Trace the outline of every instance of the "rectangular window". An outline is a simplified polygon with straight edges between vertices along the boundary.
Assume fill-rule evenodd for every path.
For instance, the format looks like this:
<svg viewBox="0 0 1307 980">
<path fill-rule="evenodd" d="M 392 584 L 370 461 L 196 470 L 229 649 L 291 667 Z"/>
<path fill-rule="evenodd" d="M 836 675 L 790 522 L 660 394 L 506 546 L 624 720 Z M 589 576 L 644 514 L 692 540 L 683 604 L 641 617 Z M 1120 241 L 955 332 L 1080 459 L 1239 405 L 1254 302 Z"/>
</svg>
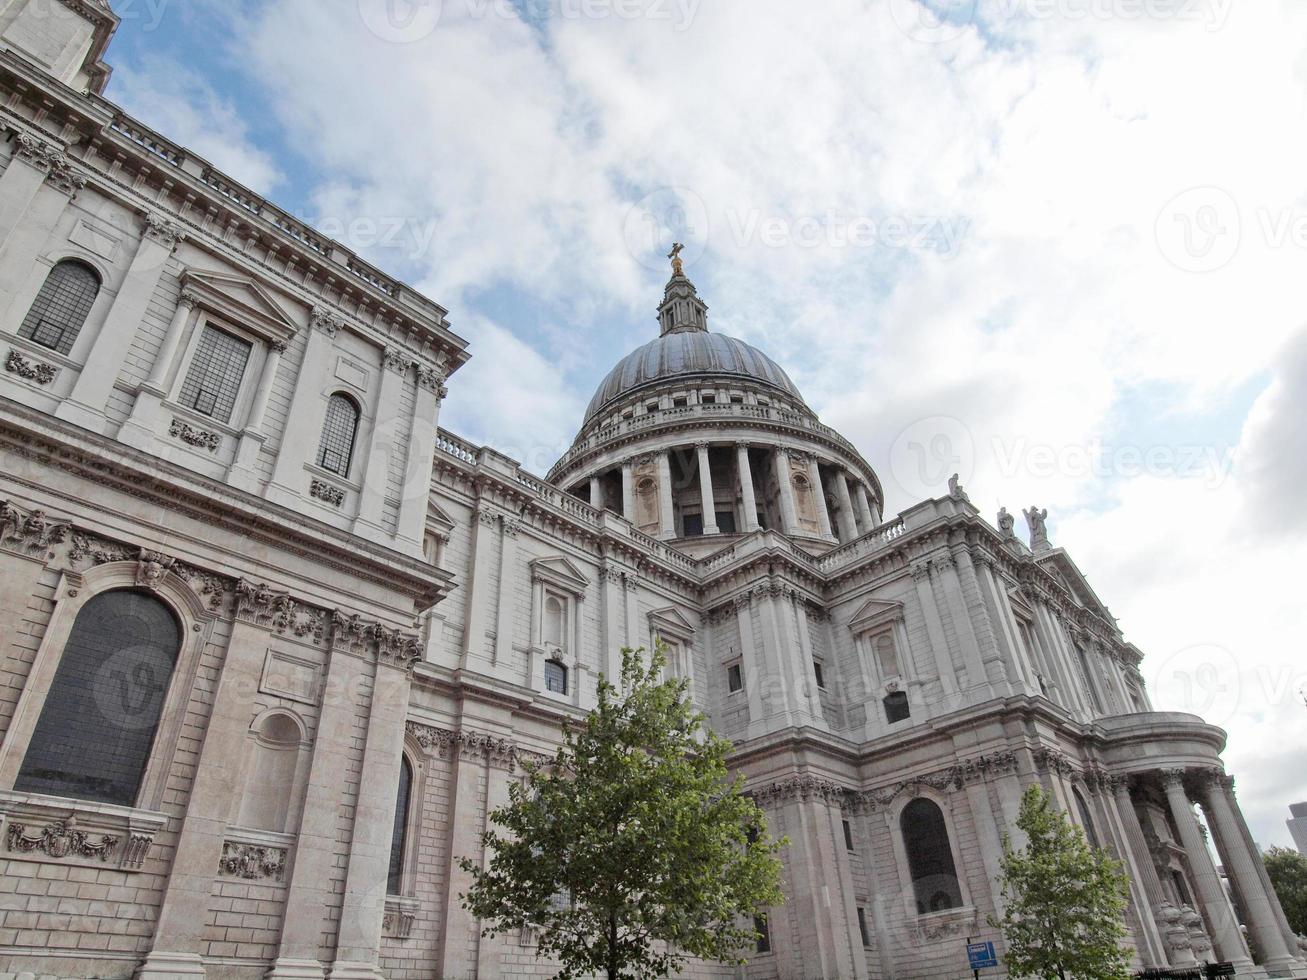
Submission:
<svg viewBox="0 0 1307 980">
<path fill-rule="evenodd" d="M 851 825 L 849 821 L 846 819 L 842 821 L 843 834 L 847 851 L 853 852 L 855 849 Z"/>
<path fill-rule="evenodd" d="M 739 663 L 728 666 L 728 688 L 729 692 L 733 693 L 741 691 L 743 687 L 742 674 L 742 667 Z"/>
<path fill-rule="evenodd" d="M 759 510 L 756 514 L 757 521 L 759 528 L 764 530 L 768 529 L 766 517 L 763 511 Z"/>
<path fill-rule="evenodd" d="M 862 942 L 864 946 L 871 946 L 870 936 L 866 919 L 865 909 L 862 907 L 857 907 L 857 915 Z"/>
<path fill-rule="evenodd" d="M 754 922 L 755 930 L 758 934 L 756 950 L 758 954 L 771 952 L 771 947 L 768 922 L 766 916 L 755 916 Z"/>
<path fill-rule="evenodd" d="M 715 513 L 716 522 L 720 532 L 724 534 L 732 534 L 736 532 L 736 528 L 735 515 L 733 511 L 719 511 Z"/>
<path fill-rule="evenodd" d="M 825 689 L 823 666 L 820 661 L 814 660 L 813 665 L 817 687 L 821 689 Z"/>
<path fill-rule="evenodd" d="M 683 517 L 683 533 L 685 537 L 699 536 L 703 536 L 703 519 L 701 514 L 685 514 Z"/>
<path fill-rule="evenodd" d="M 225 423 L 230 421 L 252 348 L 249 342 L 206 324 L 197 345 L 179 396 L 180 404 Z"/>
</svg>

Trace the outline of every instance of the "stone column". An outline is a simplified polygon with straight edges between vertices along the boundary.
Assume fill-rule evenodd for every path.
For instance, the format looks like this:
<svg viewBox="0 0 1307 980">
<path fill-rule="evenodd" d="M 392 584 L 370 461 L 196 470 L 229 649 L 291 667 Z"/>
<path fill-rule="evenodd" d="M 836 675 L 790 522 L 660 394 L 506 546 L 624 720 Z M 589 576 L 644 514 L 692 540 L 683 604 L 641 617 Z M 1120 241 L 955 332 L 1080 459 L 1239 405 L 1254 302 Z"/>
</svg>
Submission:
<svg viewBox="0 0 1307 980">
<path fill-rule="evenodd" d="M 151 212 L 145 217 L 146 227 L 132 262 L 67 400 L 58 405 L 55 416 L 95 431 L 102 431 L 105 407 L 148 306 L 156 291 L 168 260 L 184 236 L 179 227 Z"/>
<path fill-rule="evenodd" d="M 842 542 L 847 543 L 855 539 L 859 534 L 851 496 L 848 486 L 847 476 L 842 470 L 835 474 L 835 487 L 839 505 L 838 519 Z"/>
<path fill-rule="evenodd" d="M 413 366 L 402 349 L 388 346 L 382 356 L 383 363 L 372 429 L 362 471 L 358 474 L 362 484 L 359 507 L 354 523 L 354 533 L 387 545 L 393 536 L 383 525 L 391 461 L 398 435 L 410 420 L 399 415 L 404 389 Z M 318 418 L 317 422 L 320 427 L 324 419 Z"/>
<path fill-rule="evenodd" d="M 502 522 L 502 531 L 500 543 L 500 551 L 496 631 L 494 646 L 494 662 L 499 665 L 509 664 L 512 658 L 513 625 L 517 599 L 517 539 L 521 524 L 516 518 L 505 516 Z M 533 678 L 529 676 L 525 681 L 529 686 Z M 572 651 L 574 656 L 580 651 Z"/>
<path fill-rule="evenodd" d="M 815 660 L 807 611 L 806 601 L 796 593 L 791 592 L 787 597 L 790 604 L 790 612 L 794 617 L 796 630 L 798 634 L 800 655 L 803 659 L 803 673 L 808 691 L 806 702 L 806 710 L 820 723 L 824 723 L 824 714 L 820 698 L 819 688 L 816 682 Z"/>
<path fill-rule="evenodd" d="M 1137 924 L 1141 934 L 1137 937 L 1136 948 L 1145 967 L 1163 967 L 1171 965 L 1154 911 L 1166 900 L 1131 797 L 1127 776 L 1110 776 L 1105 784 L 1111 788 L 1112 800 L 1108 800 L 1105 793 L 1100 795 L 1099 814 L 1105 816 L 1109 825 L 1120 830 L 1119 858 L 1124 862 L 1128 875 L 1132 903 L 1135 907 Z"/>
<path fill-rule="evenodd" d="M 487 759 L 481 752 L 460 733 L 451 744 L 452 767 L 448 805 L 454 853 L 479 862 L 484 859 L 484 850 L 479 839 L 487 824 L 489 779 Z M 439 977 L 472 977 L 476 975 L 480 946 L 484 941 L 480 935 L 480 924 L 462 904 L 460 898 L 471 887 L 472 879 L 455 861 L 450 861 L 445 881 L 443 935 L 438 945 L 442 952 L 441 960 L 432 975 Z M 483 782 L 487 796 L 483 798 Z"/>
<path fill-rule="evenodd" d="M 774 696 L 775 684 L 771 683 L 770 672 L 755 648 L 752 612 L 752 596 L 747 592 L 734 598 L 733 603 L 740 640 L 741 659 L 744 675 L 744 684 L 749 714 L 749 728 L 750 736 L 761 733 L 765 715 L 764 692 L 768 699 Z"/>
<path fill-rule="evenodd" d="M 58 147 L 29 134 L 16 132 L 13 144 L 14 148 L 9 164 L 0 176 L 0 254 L 2 254 L 10 235 L 23 220 L 42 186 L 53 170 L 69 167 L 67 159 Z"/>
<path fill-rule="evenodd" d="M 206 976 L 200 953 L 205 949 L 204 928 L 227 829 L 239 783 L 251 718 L 249 695 L 258 688 L 268 644 L 268 633 L 254 622 L 258 610 L 243 597 L 238 597 L 238 611 L 228 642 L 191 789 L 155 929 L 152 948 L 136 975 L 140 980 L 172 980 L 179 977 Z"/>
<path fill-rule="evenodd" d="M 441 403 L 447 394 L 444 375 L 432 368 L 420 365 L 417 370 L 417 385 L 414 409 L 406 453 L 405 484 L 402 490 L 398 520 L 398 537 L 415 549 L 415 554 L 420 554 L 425 536 L 431 485 L 431 478 Z"/>
<path fill-rule="evenodd" d="M 798 523 L 788 451 L 779 448 L 773 451 L 773 466 L 777 480 L 783 533 L 792 534 L 797 530 Z"/>
<path fill-rule="evenodd" d="M 959 686 L 951 651 L 947 641 L 935 596 L 928 563 L 923 561 L 912 566 L 911 571 L 920 607 L 924 618 L 935 670 L 940 679 L 945 699 L 955 699 Z"/>
<path fill-rule="evenodd" d="M 344 324 L 341 319 L 323 308 L 315 308 L 311 315 L 311 328 L 300 363 L 296 381 L 271 479 L 265 493 L 269 500 L 294 509 L 299 509 L 308 489 L 304 466 L 319 446 L 325 403 L 323 389 L 329 374 L 330 360 L 338 332 Z"/>
<path fill-rule="evenodd" d="M 254 394 L 247 421 L 238 443 L 234 459 L 228 474 L 229 481 L 235 485 L 250 492 L 257 492 L 260 479 L 256 471 L 257 456 L 267 438 L 262 427 L 271 392 L 286 346 L 284 341 L 273 341 L 269 345 L 258 387 Z M 137 405 L 141 404 L 143 394 L 138 396 Z"/>
<path fill-rule="evenodd" d="M 378 964 L 394 822 L 410 685 L 410 667 L 416 658 L 416 636 L 409 649 L 402 634 L 383 637 L 375 674 L 352 833 L 335 958 L 330 974 L 332 980 L 383 980 Z M 417 828 L 413 828 L 413 841 L 418 839 Z"/>
<path fill-rule="evenodd" d="M 498 538 L 498 513 L 479 502 L 475 513 L 476 521 L 472 528 L 472 561 L 466 577 L 468 585 L 464 609 L 464 633 L 461 668 L 484 673 L 490 673 L 490 657 L 486 650 L 486 636 L 489 612 L 489 592 L 493 558 Z"/>
<path fill-rule="evenodd" d="M 815 455 L 808 455 L 809 478 L 811 483 L 811 491 L 814 495 L 815 510 L 818 520 L 821 535 L 826 538 L 833 539 L 833 534 L 830 516 L 826 503 L 826 498 L 820 472 L 819 462 Z"/>
<path fill-rule="evenodd" d="M 599 475 L 592 475 L 589 480 L 590 496 L 590 502 L 593 507 L 600 510 L 604 510 L 604 503 L 602 485 L 601 479 Z"/>
<path fill-rule="evenodd" d="M 854 488 L 854 498 L 858 512 L 864 524 L 864 533 L 873 530 L 877 523 L 874 518 L 870 505 L 866 488 L 862 482 L 856 482 Z"/>
<path fill-rule="evenodd" d="M 669 451 L 665 450 L 657 454 L 660 525 L 660 536 L 664 539 L 670 539 L 676 536 Z"/>
<path fill-rule="evenodd" d="M 1192 873 L 1194 885 L 1218 958 L 1235 963 L 1241 972 L 1252 967 L 1252 962 L 1246 951 L 1238 925 L 1194 814 L 1184 786 L 1185 770 L 1165 770 L 1162 775 L 1167 801 Z"/>
<path fill-rule="evenodd" d="M 701 441 L 696 443 L 697 459 L 697 464 L 703 513 L 703 534 L 708 535 L 714 535 L 719 533 L 719 528 L 716 522 L 715 500 L 710 467 L 708 442 Z"/>
<path fill-rule="evenodd" d="M 197 304 L 197 296 L 188 290 L 183 290 L 164 337 L 157 352 L 148 378 L 139 388 L 129 417 L 119 432 L 119 439 L 139 448 L 147 448 L 155 437 L 155 427 L 162 401 L 167 395 L 167 376 L 174 363 L 186 323 Z"/>
<path fill-rule="evenodd" d="M 978 640 L 962 592 L 961 583 L 953 555 L 942 555 L 931 559 L 930 566 L 942 590 L 962 654 L 967 674 L 966 689 L 990 688 L 989 682 Z"/>
<path fill-rule="evenodd" d="M 601 657 L 601 669 L 610 683 L 618 684 L 621 673 L 621 648 L 626 645 L 623 626 L 624 614 L 622 607 L 623 595 L 622 572 L 620 567 L 605 562 L 600 568 L 600 608 L 603 649 Z"/>
<path fill-rule="evenodd" d="M 285 910 L 277 958 L 267 980 L 307 980 L 324 977 L 324 969 L 318 958 L 324 925 L 340 898 L 332 892 L 331 871 L 339 858 L 337 816 L 343 801 L 342 775 L 349 762 L 344 756 L 363 719 L 352 701 L 353 694 L 367 679 L 368 665 L 344 630 L 332 627 L 333 638 L 314 741 L 301 823 L 299 828 L 286 899 Z"/>
<path fill-rule="evenodd" d="M 1262 963 L 1277 975 L 1286 975 L 1296 964 L 1295 952 L 1288 947 L 1268 895 L 1253 862 L 1261 862 L 1261 855 L 1253 855 L 1245 845 L 1226 791 L 1228 777 L 1218 770 L 1211 770 L 1203 774 L 1201 785 L 1202 802 L 1228 877 L 1237 895 L 1246 918 L 1245 924 Z"/>
<path fill-rule="evenodd" d="M 635 523 L 635 509 L 633 475 L 634 460 L 628 459 L 622 462 L 621 470 L 622 490 L 622 516 L 628 521 Z"/>
<path fill-rule="evenodd" d="M 758 530 L 757 509 L 752 472 L 748 454 L 749 448 L 748 443 L 737 443 L 737 465 L 741 491 L 741 505 L 744 510 L 742 528 L 746 533 Z"/>
</svg>

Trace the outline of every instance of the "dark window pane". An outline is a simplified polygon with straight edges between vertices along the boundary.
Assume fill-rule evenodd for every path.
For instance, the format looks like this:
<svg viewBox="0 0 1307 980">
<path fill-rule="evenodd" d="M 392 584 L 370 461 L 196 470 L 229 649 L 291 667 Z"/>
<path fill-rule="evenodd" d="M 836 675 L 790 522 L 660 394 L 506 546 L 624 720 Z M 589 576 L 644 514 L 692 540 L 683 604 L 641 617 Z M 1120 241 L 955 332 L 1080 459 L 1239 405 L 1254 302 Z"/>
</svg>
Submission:
<svg viewBox="0 0 1307 980">
<path fill-rule="evenodd" d="M 180 627 L 170 610 L 159 599 L 140 593 L 120 591 L 101 594 L 89 600 L 79 613 L 60 660 L 15 786 L 17 790 L 125 805 L 134 805 L 181 642 Z"/>
<path fill-rule="evenodd" d="M 857 915 L 862 942 L 864 946 L 871 946 L 870 936 L 866 919 L 865 909 L 860 906 L 857 910 Z"/>
<path fill-rule="evenodd" d="M 938 806 L 932 801 L 920 797 L 907 805 L 901 814 L 900 823 L 919 915 L 961 907 L 961 894 L 944 817 Z"/>
<path fill-rule="evenodd" d="M 757 953 L 765 953 L 770 952 L 771 948 L 768 920 L 764 916 L 755 916 L 754 923 L 755 930 L 758 934 L 756 949 Z"/>
<path fill-rule="evenodd" d="M 703 519 L 701 514 L 687 514 L 683 516 L 683 536 L 687 537 L 694 536 L 701 536 L 703 533 Z"/>
<path fill-rule="evenodd" d="M 720 532 L 724 534 L 732 534 L 736 532 L 735 512 L 728 511 L 723 512 L 716 512 L 716 521 Z"/>
<path fill-rule="evenodd" d="M 359 418 L 359 412 L 352 400 L 343 395 L 337 394 L 329 398 L 320 444 L 318 464 L 324 468 L 341 475 L 348 475 Z"/>
<path fill-rule="evenodd" d="M 205 325 L 193 356 L 179 396 L 180 404 L 223 422 L 230 420 L 252 347 L 250 343 L 209 325 Z"/>
<path fill-rule="evenodd" d="M 910 718 L 910 709 L 908 697 L 905 692 L 900 691 L 889 694 L 883 699 L 883 703 L 888 723 L 892 724 Z"/>
<path fill-rule="evenodd" d="M 19 330 L 19 335 L 65 355 L 70 352 L 99 291 L 100 281 L 96 272 L 85 264 L 72 260 L 60 262 L 52 268 Z"/>
<path fill-rule="evenodd" d="M 825 688 L 823 667 L 821 663 L 814 660 L 813 664 L 816 683 L 819 688 L 823 689 Z"/>
<path fill-rule="evenodd" d="M 1078 789 L 1073 791 L 1087 840 L 1096 850 L 1100 845 L 1090 811 L 1086 802 Z"/>
<path fill-rule="evenodd" d="M 736 692 L 742 690 L 742 665 L 736 664 L 728 667 L 728 686 L 729 692 Z"/>
<path fill-rule="evenodd" d="M 405 857 L 408 814 L 412 789 L 412 770 L 407 758 L 402 758 L 397 799 L 393 825 L 389 862 L 387 892 L 391 895 L 401 895 L 403 869 Z"/>
<path fill-rule="evenodd" d="M 847 851 L 854 851 L 855 849 L 851 825 L 848 820 L 842 820 L 843 833 Z"/>
<path fill-rule="evenodd" d="M 567 670 L 565 666 L 557 661 L 550 660 L 545 662 L 544 668 L 545 676 L 545 686 L 547 691 L 563 694 L 567 694 Z"/>
</svg>

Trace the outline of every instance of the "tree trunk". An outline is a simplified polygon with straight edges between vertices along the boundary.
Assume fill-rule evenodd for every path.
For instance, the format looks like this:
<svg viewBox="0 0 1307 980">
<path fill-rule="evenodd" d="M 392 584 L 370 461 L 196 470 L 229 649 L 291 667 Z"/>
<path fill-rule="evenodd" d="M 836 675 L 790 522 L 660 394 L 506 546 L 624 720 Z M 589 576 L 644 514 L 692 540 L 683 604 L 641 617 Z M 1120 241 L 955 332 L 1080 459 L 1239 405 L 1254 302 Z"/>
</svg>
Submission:
<svg viewBox="0 0 1307 980">
<path fill-rule="evenodd" d="M 618 926 L 615 912 L 610 912 L 609 919 L 608 952 L 608 963 L 607 972 L 609 980 L 619 980 L 619 968 L 617 938 Z"/>
</svg>

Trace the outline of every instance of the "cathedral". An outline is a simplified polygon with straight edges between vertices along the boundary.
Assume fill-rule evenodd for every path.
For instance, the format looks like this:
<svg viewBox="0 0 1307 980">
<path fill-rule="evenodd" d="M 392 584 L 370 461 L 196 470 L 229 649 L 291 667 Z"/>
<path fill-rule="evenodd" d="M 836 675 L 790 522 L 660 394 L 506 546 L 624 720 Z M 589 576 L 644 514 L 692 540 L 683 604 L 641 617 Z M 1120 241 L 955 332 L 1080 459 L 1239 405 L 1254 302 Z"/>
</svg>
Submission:
<svg viewBox="0 0 1307 980">
<path fill-rule="evenodd" d="M 1024 787 L 1039 785 L 1130 873 L 1128 928 L 1134 968 L 1148 977 L 1196 977 L 1217 961 L 1239 978 L 1307 977 L 1304 949 L 1277 901 L 1221 759 L 1225 734 L 1194 715 L 1154 710 L 1138 669 L 1142 658 L 1066 552 L 1048 538 L 1043 510 L 1026 509 L 1027 541 L 1006 511 L 986 521 L 954 479 L 947 495 L 887 516 L 880 480 L 855 446 L 821 422 L 782 367 L 751 345 L 717 332 L 677 253 L 649 338 L 603 378 L 571 447 L 544 477 L 438 426 L 470 351 L 442 308 L 106 101 L 106 50 L 118 22 L 106 0 L 0 0 L 0 766 L 0 977 L 410 980 L 550 976 L 532 926 L 489 940 L 459 900 L 470 883 L 457 859 L 483 860 L 479 838 L 526 762 L 553 754 L 563 722 L 583 717 L 626 646 L 668 645 L 668 667 L 734 749 L 731 763 L 788 847 L 783 853 L 785 904 L 769 911 L 745 967 L 694 964 L 693 977 L 925 979 L 966 975 L 968 941 L 1003 941 L 986 920 L 1002 906 L 995 881 Z"/>
</svg>

